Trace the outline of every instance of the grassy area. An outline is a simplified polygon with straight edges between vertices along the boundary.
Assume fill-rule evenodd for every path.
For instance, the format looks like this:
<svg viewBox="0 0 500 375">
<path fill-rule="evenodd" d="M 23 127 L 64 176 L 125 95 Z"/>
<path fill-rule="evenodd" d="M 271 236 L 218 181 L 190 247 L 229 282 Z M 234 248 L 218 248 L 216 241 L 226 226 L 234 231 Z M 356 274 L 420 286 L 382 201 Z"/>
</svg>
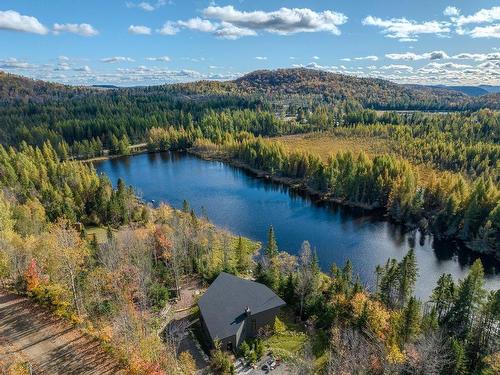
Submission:
<svg viewBox="0 0 500 375">
<path fill-rule="evenodd" d="M 288 331 L 281 334 L 275 334 L 264 340 L 264 344 L 267 350 L 286 359 L 294 358 L 298 358 L 305 345 L 309 338 L 303 332 Z"/>
<path fill-rule="evenodd" d="M 107 228 L 103 227 L 89 227 L 85 228 L 88 238 L 92 239 L 94 235 L 96 239 L 99 244 L 103 244 L 103 243 L 107 242 Z"/>
<path fill-rule="evenodd" d="M 279 319 L 283 324 L 282 332 L 278 333 L 275 333 L 264 340 L 264 344 L 267 350 L 272 352 L 276 355 L 280 356 L 285 359 L 296 359 L 300 358 L 305 345 L 309 341 L 309 337 L 306 335 L 301 326 L 293 321 L 294 312 L 286 310 L 280 314 Z"/>
<path fill-rule="evenodd" d="M 307 151 L 316 154 L 326 161 L 329 156 L 337 153 L 346 151 L 357 152 L 363 151 L 372 156 L 390 152 L 389 140 L 378 138 L 341 137 L 335 137 L 325 133 L 311 133 L 306 134 L 286 136 L 275 138 L 284 144 L 287 149 L 292 150 Z"/>
<path fill-rule="evenodd" d="M 391 154 L 399 156 L 391 149 L 391 141 L 387 139 L 374 137 L 344 136 L 336 136 L 326 133 L 309 133 L 307 134 L 291 135 L 287 136 L 272 138 L 279 141 L 289 150 L 306 151 L 318 155 L 322 160 L 326 161 L 328 157 L 337 153 L 349 151 L 356 153 L 363 151 L 370 156 L 374 156 L 384 154 Z M 420 181 L 425 182 L 429 181 L 433 173 L 440 174 L 444 173 L 430 166 L 420 164 L 416 165 L 419 175 Z"/>
</svg>

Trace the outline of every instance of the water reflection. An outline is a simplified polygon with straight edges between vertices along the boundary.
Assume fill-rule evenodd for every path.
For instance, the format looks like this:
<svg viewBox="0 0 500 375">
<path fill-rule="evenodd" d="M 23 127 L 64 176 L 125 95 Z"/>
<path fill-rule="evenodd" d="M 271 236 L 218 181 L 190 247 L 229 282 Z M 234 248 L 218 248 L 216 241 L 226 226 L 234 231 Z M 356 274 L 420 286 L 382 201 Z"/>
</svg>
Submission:
<svg viewBox="0 0 500 375">
<path fill-rule="evenodd" d="M 441 273 L 450 273 L 457 279 L 465 276 L 470 264 L 480 255 L 469 252 L 459 242 L 441 241 L 417 231 L 409 233 L 403 227 L 383 220 L 383 212 L 367 212 L 361 209 L 345 207 L 307 197 L 302 192 L 268 180 L 255 178 L 246 171 L 215 161 L 205 161 L 186 154 L 165 152 L 112 159 L 96 163 L 96 169 L 107 174 L 114 183 L 121 177 L 143 194 L 145 200 L 165 201 L 180 209 L 185 198 L 199 215 L 202 207 L 208 216 L 215 224 L 264 243 L 269 225 L 273 225 L 276 229 L 278 242 L 281 248 L 293 253 L 297 253 L 303 240 L 308 240 L 317 251 L 321 267 L 328 271 L 332 263 L 342 264 L 349 258 L 365 284 L 373 284 L 375 265 L 383 264 L 390 258 L 401 259 L 411 246 L 415 249 L 420 271 L 416 292 L 422 299 L 429 295 Z M 481 256 L 487 272 L 487 287 L 499 288 L 499 263 L 490 257 Z"/>
</svg>

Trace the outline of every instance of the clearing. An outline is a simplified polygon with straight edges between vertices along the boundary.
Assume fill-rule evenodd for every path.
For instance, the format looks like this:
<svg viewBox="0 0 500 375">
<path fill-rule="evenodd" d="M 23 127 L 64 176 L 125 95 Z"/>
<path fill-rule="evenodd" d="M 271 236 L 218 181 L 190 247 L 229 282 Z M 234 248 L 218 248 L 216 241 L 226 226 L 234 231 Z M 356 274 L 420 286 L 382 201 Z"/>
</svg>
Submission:
<svg viewBox="0 0 500 375">
<path fill-rule="evenodd" d="M 125 374 L 116 361 L 107 353 L 103 349 L 98 341 L 85 334 L 65 321 L 56 318 L 44 308 L 36 305 L 26 299 L 10 293 L 0 291 L 0 374 L 15 362 L 27 362 L 31 364 L 34 373 L 38 375 L 75 374 L 82 375 Z"/>
<path fill-rule="evenodd" d="M 338 152 L 343 152 L 350 151 L 355 154 L 363 151 L 371 157 L 384 154 L 389 154 L 404 158 L 391 148 L 391 140 L 382 138 L 372 137 L 350 136 L 338 136 L 328 133 L 307 133 L 305 134 L 290 135 L 272 138 L 282 143 L 288 151 L 306 151 L 319 156 L 324 161 Z M 429 165 L 417 164 L 409 160 L 417 169 L 420 181 L 424 183 L 428 182 L 433 174 L 439 175 L 444 172 Z"/>
<path fill-rule="evenodd" d="M 338 152 L 343 152 L 350 151 L 356 153 L 363 151 L 369 155 L 373 156 L 391 152 L 388 140 L 379 138 L 371 138 L 336 136 L 326 133 L 310 133 L 306 134 L 292 135 L 273 138 L 283 143 L 288 150 L 305 151 L 318 155 L 325 161 L 332 155 Z"/>
</svg>

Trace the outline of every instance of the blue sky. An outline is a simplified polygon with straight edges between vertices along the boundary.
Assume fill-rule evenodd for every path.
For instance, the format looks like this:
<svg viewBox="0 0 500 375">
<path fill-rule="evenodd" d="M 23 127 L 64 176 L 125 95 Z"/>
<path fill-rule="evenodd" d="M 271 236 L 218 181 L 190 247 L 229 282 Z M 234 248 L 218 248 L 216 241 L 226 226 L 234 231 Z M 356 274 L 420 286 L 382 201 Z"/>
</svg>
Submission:
<svg viewBox="0 0 500 375">
<path fill-rule="evenodd" d="M 386 78 L 398 82 L 434 84 L 500 84 L 500 3 L 490 0 L 459 1 L 423 0 L 229 0 L 222 1 L 188 0 L 0 0 L 0 70 L 36 78 L 74 84 L 92 84 L 101 83 L 123 85 L 155 84 L 200 79 L 229 79 L 254 70 L 303 66 L 354 75 Z"/>
</svg>

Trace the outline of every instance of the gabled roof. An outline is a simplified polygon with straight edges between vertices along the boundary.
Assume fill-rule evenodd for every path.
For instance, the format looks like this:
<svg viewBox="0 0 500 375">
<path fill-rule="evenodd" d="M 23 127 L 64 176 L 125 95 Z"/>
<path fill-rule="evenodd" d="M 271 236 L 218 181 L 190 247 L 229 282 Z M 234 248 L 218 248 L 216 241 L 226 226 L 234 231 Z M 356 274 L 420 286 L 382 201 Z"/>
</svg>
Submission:
<svg viewBox="0 0 500 375">
<path fill-rule="evenodd" d="M 244 308 L 249 307 L 252 315 L 271 309 L 287 305 L 284 301 L 265 285 L 252 281 L 243 279 L 222 271 L 200 299 L 198 303 L 201 313 L 213 341 L 216 338 L 222 339 L 236 334 L 246 317 Z"/>
</svg>

